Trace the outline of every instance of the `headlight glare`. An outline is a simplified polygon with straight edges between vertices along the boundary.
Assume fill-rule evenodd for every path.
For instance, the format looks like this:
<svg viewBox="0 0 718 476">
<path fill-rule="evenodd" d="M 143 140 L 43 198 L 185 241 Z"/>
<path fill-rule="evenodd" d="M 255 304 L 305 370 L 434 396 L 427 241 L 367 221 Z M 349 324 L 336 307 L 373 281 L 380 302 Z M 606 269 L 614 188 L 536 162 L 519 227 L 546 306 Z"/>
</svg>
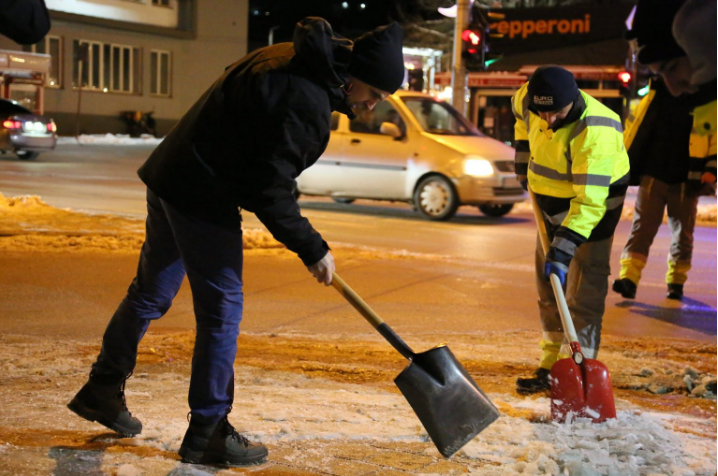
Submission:
<svg viewBox="0 0 718 476">
<path fill-rule="evenodd" d="M 477 177 L 486 177 L 490 176 L 494 174 L 494 170 L 490 162 L 483 158 L 467 158 L 464 163 L 464 173 L 467 175 Z"/>
</svg>

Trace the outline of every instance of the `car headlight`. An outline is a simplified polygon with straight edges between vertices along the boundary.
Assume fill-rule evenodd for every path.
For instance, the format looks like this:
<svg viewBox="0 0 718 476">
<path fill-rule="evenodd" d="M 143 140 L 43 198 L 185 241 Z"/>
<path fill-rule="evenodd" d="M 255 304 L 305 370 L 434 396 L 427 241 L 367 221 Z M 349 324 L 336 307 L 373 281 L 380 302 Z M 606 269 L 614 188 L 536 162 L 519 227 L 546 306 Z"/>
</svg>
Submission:
<svg viewBox="0 0 718 476">
<path fill-rule="evenodd" d="M 467 158 L 464 162 L 464 173 L 467 175 L 477 177 L 486 177 L 490 176 L 494 174 L 494 170 L 491 164 L 487 159 L 481 158 L 476 157 L 474 158 Z"/>
</svg>

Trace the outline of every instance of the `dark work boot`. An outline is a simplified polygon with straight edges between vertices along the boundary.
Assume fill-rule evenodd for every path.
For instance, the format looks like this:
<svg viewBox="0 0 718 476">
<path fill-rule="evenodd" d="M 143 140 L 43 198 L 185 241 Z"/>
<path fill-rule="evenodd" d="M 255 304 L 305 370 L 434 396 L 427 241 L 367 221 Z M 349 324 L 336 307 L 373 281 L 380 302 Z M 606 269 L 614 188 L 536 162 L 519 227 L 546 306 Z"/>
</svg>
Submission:
<svg viewBox="0 0 718 476">
<path fill-rule="evenodd" d="M 516 389 L 519 394 L 527 395 L 541 392 L 549 390 L 550 388 L 549 380 L 550 370 L 539 368 L 534 373 L 534 377 L 526 378 L 518 378 L 516 384 Z"/>
<path fill-rule="evenodd" d="M 199 418 L 192 417 L 189 427 L 183 439 L 179 453 L 184 463 L 216 465 L 221 466 L 240 466 L 261 464 L 266 461 L 268 454 L 267 447 L 260 443 L 253 443 L 236 431 L 225 416 L 217 422 L 208 424 L 200 422 Z"/>
<path fill-rule="evenodd" d="M 667 298 L 674 300 L 683 300 L 683 284 L 675 284 L 671 283 L 667 285 Z"/>
<path fill-rule="evenodd" d="M 72 411 L 86 420 L 99 423 L 125 436 L 131 437 L 140 433 L 142 429 L 142 424 L 137 418 L 133 417 L 127 409 L 124 392 L 126 379 L 130 377 L 105 374 L 97 374 L 92 372 L 89 380 L 80 390 L 67 406 Z"/>
<path fill-rule="evenodd" d="M 620 294 L 627 299 L 635 299 L 636 294 L 637 290 L 637 286 L 634 282 L 627 278 L 621 278 L 623 279 L 614 280 L 612 290 Z"/>
</svg>

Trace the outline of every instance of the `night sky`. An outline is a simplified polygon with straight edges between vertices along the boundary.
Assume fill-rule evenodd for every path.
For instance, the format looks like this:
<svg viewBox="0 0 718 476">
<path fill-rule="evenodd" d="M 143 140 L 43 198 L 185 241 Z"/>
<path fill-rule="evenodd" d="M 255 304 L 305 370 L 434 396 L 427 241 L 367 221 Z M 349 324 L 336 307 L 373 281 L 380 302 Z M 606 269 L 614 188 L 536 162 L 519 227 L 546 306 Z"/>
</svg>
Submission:
<svg viewBox="0 0 718 476">
<path fill-rule="evenodd" d="M 250 0 L 249 17 L 249 51 L 267 45 L 269 28 L 279 26 L 274 32 L 274 43 L 291 41 L 295 23 L 307 16 L 319 16 L 328 20 L 337 33 L 352 39 L 378 26 L 395 21 L 404 22 L 416 19 L 425 19 L 429 16 L 439 16 L 433 4 L 437 1 L 407 0 Z M 453 4 L 452 0 L 438 1 L 442 3 Z"/>
</svg>

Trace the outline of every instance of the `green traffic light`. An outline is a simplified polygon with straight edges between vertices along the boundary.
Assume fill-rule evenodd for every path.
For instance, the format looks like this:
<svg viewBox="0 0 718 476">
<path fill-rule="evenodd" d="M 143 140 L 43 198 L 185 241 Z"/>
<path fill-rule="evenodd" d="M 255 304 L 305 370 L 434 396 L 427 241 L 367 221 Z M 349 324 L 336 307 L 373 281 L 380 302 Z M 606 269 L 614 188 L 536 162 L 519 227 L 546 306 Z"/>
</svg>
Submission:
<svg viewBox="0 0 718 476">
<path fill-rule="evenodd" d="M 502 59 L 502 57 L 499 57 L 495 58 L 485 61 L 485 66 L 487 67 L 497 62 Z"/>
<path fill-rule="evenodd" d="M 650 89 L 650 85 L 646 85 L 646 86 L 638 90 L 637 93 L 638 96 L 641 97 L 645 96 L 649 91 Z"/>
</svg>

